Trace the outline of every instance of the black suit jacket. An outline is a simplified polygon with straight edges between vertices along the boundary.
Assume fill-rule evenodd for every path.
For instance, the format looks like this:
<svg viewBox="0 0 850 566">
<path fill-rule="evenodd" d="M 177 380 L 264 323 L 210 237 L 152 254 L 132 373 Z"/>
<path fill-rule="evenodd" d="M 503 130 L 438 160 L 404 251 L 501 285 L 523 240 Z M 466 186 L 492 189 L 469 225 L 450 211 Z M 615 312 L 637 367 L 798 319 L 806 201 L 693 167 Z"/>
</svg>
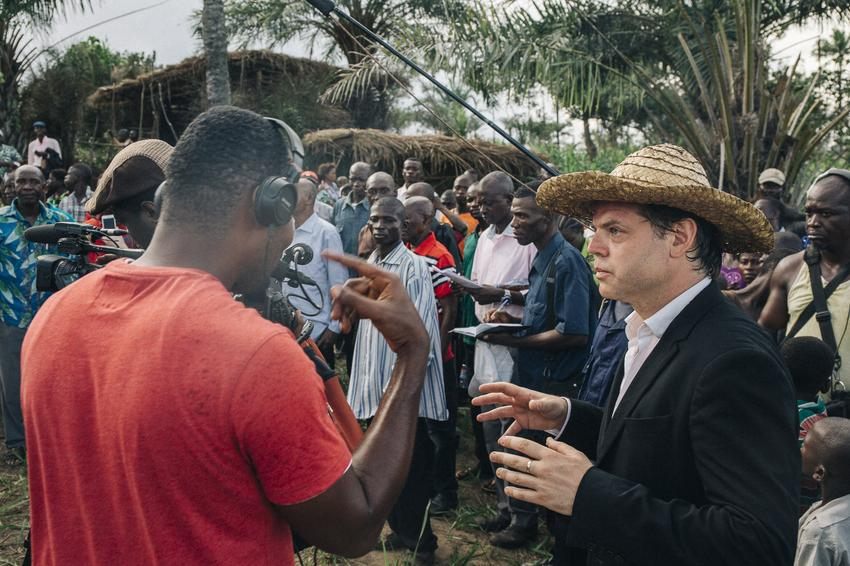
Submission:
<svg viewBox="0 0 850 566">
<path fill-rule="evenodd" d="M 585 452 L 596 463 L 580 483 L 566 543 L 588 549 L 588 564 L 628 564 L 791 565 L 796 541 L 800 458 L 797 443 L 797 412 L 792 382 L 773 343 L 749 318 L 723 298 L 715 283 L 704 289 L 674 320 L 635 377 L 612 417 L 612 412 L 623 375 L 622 363 L 611 389 L 606 411 L 576 400 L 562 440 Z"/>
</svg>

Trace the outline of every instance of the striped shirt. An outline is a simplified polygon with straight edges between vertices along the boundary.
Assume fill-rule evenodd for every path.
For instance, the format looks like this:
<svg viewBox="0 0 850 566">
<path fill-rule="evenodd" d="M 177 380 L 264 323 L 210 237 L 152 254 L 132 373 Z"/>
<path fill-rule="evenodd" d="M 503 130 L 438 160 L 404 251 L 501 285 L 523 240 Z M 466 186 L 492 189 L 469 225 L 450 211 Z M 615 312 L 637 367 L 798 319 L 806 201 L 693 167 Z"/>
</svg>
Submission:
<svg viewBox="0 0 850 566">
<path fill-rule="evenodd" d="M 377 251 L 372 253 L 368 261 L 399 276 L 422 318 L 430 339 L 430 349 L 422 395 L 420 401 L 419 416 L 435 420 L 448 420 L 448 413 L 444 391 L 439 328 L 436 303 L 431 282 L 431 276 L 424 259 L 414 254 L 400 242 L 385 258 L 380 258 Z M 348 401 L 357 419 L 366 419 L 374 416 L 390 380 L 397 356 L 390 348 L 386 341 L 370 320 L 360 320 L 353 356 L 348 395 Z"/>
</svg>

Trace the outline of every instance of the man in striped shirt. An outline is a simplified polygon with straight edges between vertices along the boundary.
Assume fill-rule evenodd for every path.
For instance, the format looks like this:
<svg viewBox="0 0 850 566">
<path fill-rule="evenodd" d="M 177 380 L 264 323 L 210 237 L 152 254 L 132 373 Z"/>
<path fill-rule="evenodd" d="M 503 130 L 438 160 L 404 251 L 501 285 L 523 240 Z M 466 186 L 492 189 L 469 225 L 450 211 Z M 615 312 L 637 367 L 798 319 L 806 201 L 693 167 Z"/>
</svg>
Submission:
<svg viewBox="0 0 850 566">
<path fill-rule="evenodd" d="M 444 386 L 449 416 L 446 421 L 428 419 L 427 423 L 429 435 L 434 445 L 434 494 L 430 509 L 430 515 L 444 515 L 457 508 L 457 481 L 455 474 L 457 439 L 455 428 L 457 412 L 457 385 L 454 368 L 454 358 L 449 333 L 454 325 L 457 309 L 457 295 L 453 292 L 450 280 L 441 270 L 455 270 L 455 263 L 451 254 L 436 238 L 431 227 L 435 211 L 432 203 L 425 197 L 413 196 L 405 200 L 407 223 L 405 239 L 409 248 L 425 259 L 431 272 L 431 279 L 438 308 L 442 354 Z"/>
<path fill-rule="evenodd" d="M 429 563 L 433 561 L 437 540 L 431 529 L 426 513 L 432 485 L 431 476 L 433 449 L 427 430 L 426 419 L 447 420 L 448 414 L 443 383 L 443 372 L 437 307 L 426 262 L 405 247 L 402 241 L 402 231 L 407 225 L 404 206 L 397 198 L 385 197 L 377 201 L 371 208 L 368 222 L 377 248 L 369 257 L 369 262 L 398 275 L 422 318 L 429 336 L 431 345 L 419 410 L 419 416 L 410 471 L 401 494 L 389 517 L 389 524 L 393 532 L 384 542 L 385 548 L 416 549 L 417 563 Z M 360 419 L 370 419 L 375 415 L 392 373 L 396 357 L 383 337 L 369 320 L 361 320 L 358 328 L 350 377 L 348 400 L 356 417 Z"/>
</svg>

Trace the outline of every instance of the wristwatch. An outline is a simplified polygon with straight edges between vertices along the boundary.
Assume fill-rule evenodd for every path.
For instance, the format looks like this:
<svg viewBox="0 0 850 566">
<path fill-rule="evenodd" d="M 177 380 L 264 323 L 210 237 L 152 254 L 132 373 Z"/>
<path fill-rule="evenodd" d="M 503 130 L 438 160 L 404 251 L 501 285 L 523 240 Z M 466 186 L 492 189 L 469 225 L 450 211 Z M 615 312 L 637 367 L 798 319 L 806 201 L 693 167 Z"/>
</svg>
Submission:
<svg viewBox="0 0 850 566">
<path fill-rule="evenodd" d="M 512 303 L 512 298 L 511 291 L 506 289 L 503 296 L 502 302 L 508 304 Z"/>
</svg>

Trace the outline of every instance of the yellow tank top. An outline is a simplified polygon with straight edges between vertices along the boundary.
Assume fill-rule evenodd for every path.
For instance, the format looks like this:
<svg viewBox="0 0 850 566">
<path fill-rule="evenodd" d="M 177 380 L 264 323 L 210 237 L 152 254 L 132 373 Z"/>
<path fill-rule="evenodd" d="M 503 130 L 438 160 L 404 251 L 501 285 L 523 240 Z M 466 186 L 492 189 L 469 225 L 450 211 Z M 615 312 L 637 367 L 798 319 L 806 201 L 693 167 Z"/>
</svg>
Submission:
<svg viewBox="0 0 850 566">
<path fill-rule="evenodd" d="M 850 279 L 840 284 L 827 300 L 827 305 L 831 315 L 831 321 L 838 351 L 842 361 L 842 366 L 838 371 L 839 378 L 846 385 L 850 385 L 850 336 L 848 336 L 848 322 L 850 322 Z M 810 277 L 807 265 L 804 261 L 788 292 L 788 302 L 789 322 L 786 328 L 786 332 L 792 328 L 800 314 L 812 302 L 812 294 L 810 282 Z M 816 317 L 812 316 L 795 336 L 810 336 L 822 338 L 819 326 Z M 828 283 L 822 279 L 823 286 Z"/>
</svg>

